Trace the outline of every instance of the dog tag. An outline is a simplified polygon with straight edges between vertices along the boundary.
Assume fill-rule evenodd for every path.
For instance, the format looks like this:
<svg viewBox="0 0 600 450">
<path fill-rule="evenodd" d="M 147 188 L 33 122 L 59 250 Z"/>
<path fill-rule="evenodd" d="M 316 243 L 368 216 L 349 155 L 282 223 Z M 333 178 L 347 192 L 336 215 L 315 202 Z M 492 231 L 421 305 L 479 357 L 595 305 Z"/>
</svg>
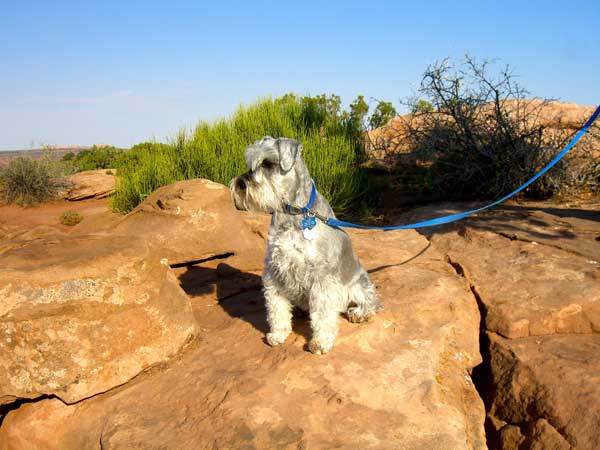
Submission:
<svg viewBox="0 0 600 450">
<path fill-rule="evenodd" d="M 316 226 L 317 224 L 316 217 L 312 216 L 306 216 L 302 220 L 302 229 L 304 238 L 308 240 L 313 240 L 316 236 Z"/>
<path fill-rule="evenodd" d="M 316 227 L 312 227 L 314 228 L 304 228 L 303 231 L 303 235 L 306 240 L 313 240 L 316 236 Z"/>
</svg>

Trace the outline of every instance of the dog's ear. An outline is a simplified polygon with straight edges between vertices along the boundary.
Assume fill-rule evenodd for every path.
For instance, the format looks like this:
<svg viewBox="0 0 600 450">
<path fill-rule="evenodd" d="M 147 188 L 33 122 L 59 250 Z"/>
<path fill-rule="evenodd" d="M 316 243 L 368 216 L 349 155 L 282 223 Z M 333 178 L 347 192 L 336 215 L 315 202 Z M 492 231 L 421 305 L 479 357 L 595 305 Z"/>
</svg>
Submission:
<svg viewBox="0 0 600 450">
<path fill-rule="evenodd" d="M 293 166 L 301 153 L 303 147 L 299 141 L 293 139 L 287 138 L 280 138 L 276 141 L 278 142 L 279 158 L 279 162 L 280 166 L 284 173 L 289 171 Z"/>
</svg>

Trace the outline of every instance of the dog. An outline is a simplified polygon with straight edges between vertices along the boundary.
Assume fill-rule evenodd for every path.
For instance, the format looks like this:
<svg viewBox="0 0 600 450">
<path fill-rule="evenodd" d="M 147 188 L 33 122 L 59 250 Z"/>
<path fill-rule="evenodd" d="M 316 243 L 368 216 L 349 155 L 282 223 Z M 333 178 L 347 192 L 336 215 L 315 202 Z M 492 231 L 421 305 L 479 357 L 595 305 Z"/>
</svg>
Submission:
<svg viewBox="0 0 600 450">
<path fill-rule="evenodd" d="M 326 354 L 332 347 L 338 332 L 338 317 L 343 312 L 351 322 L 364 322 L 382 308 L 374 286 L 353 250 L 349 236 L 342 229 L 328 225 L 318 218 L 335 218 L 334 212 L 326 199 L 317 191 L 302 157 L 302 144 L 294 139 L 266 137 L 246 147 L 245 158 L 249 171 L 231 180 L 230 187 L 233 201 L 237 209 L 273 214 L 268 235 L 263 284 L 269 330 L 265 339 L 272 347 L 282 344 L 291 332 L 293 308 L 297 308 L 309 313 L 312 335 L 307 348 L 314 354 Z"/>
</svg>

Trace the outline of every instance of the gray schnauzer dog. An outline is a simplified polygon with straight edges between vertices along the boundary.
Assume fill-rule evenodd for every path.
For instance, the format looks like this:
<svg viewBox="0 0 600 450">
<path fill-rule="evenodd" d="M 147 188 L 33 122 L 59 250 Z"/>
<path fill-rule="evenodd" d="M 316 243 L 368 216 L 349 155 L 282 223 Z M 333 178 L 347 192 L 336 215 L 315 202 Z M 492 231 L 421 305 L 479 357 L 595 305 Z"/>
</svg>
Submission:
<svg viewBox="0 0 600 450">
<path fill-rule="evenodd" d="M 245 158 L 249 171 L 233 179 L 230 184 L 233 201 L 238 209 L 271 213 L 272 217 L 267 240 L 267 251 L 263 282 L 269 328 L 266 339 L 271 346 L 281 345 L 292 331 L 292 314 L 294 307 L 309 312 L 313 338 L 309 342 L 310 351 L 317 354 L 327 353 L 332 347 L 338 331 L 338 315 L 345 312 L 350 322 L 361 322 L 369 319 L 381 308 L 375 289 L 366 272 L 352 248 L 350 238 L 342 229 L 328 225 L 316 218 L 335 218 L 332 209 L 326 199 L 317 192 L 301 155 L 302 145 L 294 139 L 265 137 L 249 146 L 245 151 Z"/>
</svg>

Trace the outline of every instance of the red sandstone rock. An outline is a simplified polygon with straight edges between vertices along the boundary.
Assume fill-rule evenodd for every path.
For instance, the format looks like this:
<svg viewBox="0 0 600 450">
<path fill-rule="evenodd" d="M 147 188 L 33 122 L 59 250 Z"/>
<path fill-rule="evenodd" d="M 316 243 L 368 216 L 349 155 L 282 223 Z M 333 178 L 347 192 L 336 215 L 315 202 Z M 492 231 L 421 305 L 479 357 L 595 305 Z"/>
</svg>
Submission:
<svg viewBox="0 0 600 450">
<path fill-rule="evenodd" d="M 125 383 L 147 368 L 176 354 L 197 332 L 189 301 L 170 269 L 139 237 L 66 236 L 54 235 L 22 243 L 0 254 L 0 405 L 20 399 L 34 399 L 41 396 L 55 396 L 67 403 L 77 402 Z"/>
<path fill-rule="evenodd" d="M 387 233 L 352 231 L 353 244 L 377 287 L 386 309 L 370 322 L 355 325 L 342 318 L 337 344 L 329 354 L 317 357 L 306 350 L 309 326 L 307 317 L 296 317 L 293 332 L 285 344 L 273 349 L 263 341 L 266 328 L 264 302 L 260 289 L 260 271 L 226 260 L 175 269 L 178 277 L 190 295 L 200 331 L 199 339 L 174 360 L 118 389 L 70 406 L 53 398 L 25 405 L 7 415 L 0 430 L 0 450 L 23 448 L 78 450 L 103 448 L 256 449 L 485 449 L 483 406 L 468 372 L 481 361 L 478 349 L 479 315 L 473 297 L 463 281 L 421 235 L 413 231 Z"/>
<path fill-rule="evenodd" d="M 101 169 L 97 170 L 87 171 L 77 173 L 67 178 L 70 186 L 63 196 L 66 200 L 73 201 L 94 198 L 104 198 L 110 196 L 115 190 L 116 181 L 115 170 L 110 170 Z"/>
</svg>

